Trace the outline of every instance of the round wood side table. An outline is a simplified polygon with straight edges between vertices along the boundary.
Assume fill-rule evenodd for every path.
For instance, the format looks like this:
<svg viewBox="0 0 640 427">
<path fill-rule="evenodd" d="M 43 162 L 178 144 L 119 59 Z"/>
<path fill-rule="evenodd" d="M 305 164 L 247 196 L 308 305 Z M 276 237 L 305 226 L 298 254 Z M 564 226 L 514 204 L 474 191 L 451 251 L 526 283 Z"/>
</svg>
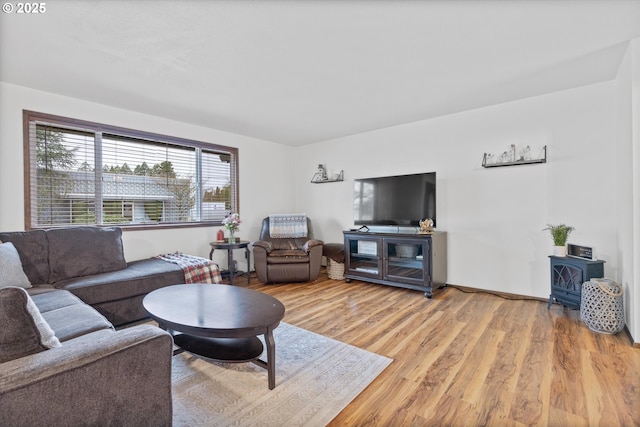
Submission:
<svg viewBox="0 0 640 427">
<path fill-rule="evenodd" d="M 250 241 L 237 241 L 234 243 L 230 243 L 226 241 L 216 241 L 210 242 L 211 249 L 209 257 L 212 261 L 215 249 L 227 250 L 228 267 L 228 271 L 223 271 L 220 273 L 224 276 L 228 274 L 229 278 L 229 283 L 233 286 L 233 280 L 236 275 L 243 274 L 247 274 L 247 283 L 250 284 L 250 251 L 248 247 Z M 247 269 L 246 273 L 236 271 L 233 256 L 233 250 L 238 249 L 242 249 L 245 248 L 245 257 L 247 261 Z"/>
</svg>

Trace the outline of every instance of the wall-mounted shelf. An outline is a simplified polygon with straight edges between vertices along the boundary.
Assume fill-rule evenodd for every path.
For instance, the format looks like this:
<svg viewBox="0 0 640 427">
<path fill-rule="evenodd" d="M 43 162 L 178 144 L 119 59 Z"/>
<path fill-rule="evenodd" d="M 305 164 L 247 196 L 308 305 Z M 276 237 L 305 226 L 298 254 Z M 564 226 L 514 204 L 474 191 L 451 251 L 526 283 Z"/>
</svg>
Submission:
<svg viewBox="0 0 640 427">
<path fill-rule="evenodd" d="M 493 163 L 488 163 L 488 153 L 484 153 L 482 165 L 485 168 L 512 166 L 532 164 L 546 163 L 547 159 L 547 155 L 546 144 L 542 151 L 542 157 L 535 159 L 526 160 L 522 159 L 513 161 L 500 161 Z"/>
<path fill-rule="evenodd" d="M 336 178 L 324 178 L 318 173 L 316 173 L 313 177 L 311 181 L 311 183 L 317 183 L 315 184 L 323 183 L 340 182 L 344 180 L 344 173 L 342 169 Z"/>
</svg>

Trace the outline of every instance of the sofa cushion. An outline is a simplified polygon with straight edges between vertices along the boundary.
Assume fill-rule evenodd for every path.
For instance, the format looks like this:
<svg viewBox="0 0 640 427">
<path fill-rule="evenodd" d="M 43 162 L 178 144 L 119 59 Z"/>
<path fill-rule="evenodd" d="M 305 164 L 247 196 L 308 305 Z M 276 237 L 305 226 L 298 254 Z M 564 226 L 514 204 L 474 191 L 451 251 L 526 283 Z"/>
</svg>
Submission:
<svg viewBox="0 0 640 427">
<path fill-rule="evenodd" d="M 6 287 L 0 289 L 0 336 L 0 363 L 43 351 L 47 349 L 61 346 L 60 342 L 46 321 L 41 314 L 33 301 L 24 289 L 19 287 Z"/>
<path fill-rule="evenodd" d="M 118 301 L 138 295 L 146 294 L 153 290 L 169 285 L 184 283 L 184 275 L 182 269 L 175 264 L 155 258 L 146 259 L 130 262 L 125 270 L 96 274 L 91 276 L 70 278 L 56 283 L 57 288 L 70 291 L 84 302 L 88 304 L 93 305 L 109 301 Z"/>
<path fill-rule="evenodd" d="M 72 305 L 84 304 L 80 299 L 68 291 L 60 290 L 51 290 L 53 291 L 39 293 L 34 295 L 29 294 L 41 313 L 43 313 Z"/>
<path fill-rule="evenodd" d="M 310 256 L 267 256 L 267 265 L 278 264 L 306 264 L 310 263 Z"/>
<path fill-rule="evenodd" d="M 53 283 L 70 278 L 86 276 L 125 269 L 127 265 L 125 260 L 121 236 L 122 232 L 120 228 L 76 227 L 78 228 L 52 229 L 47 231 L 49 246 L 49 256 L 50 282 Z"/>
<path fill-rule="evenodd" d="M 135 321 L 148 317 L 141 304 L 142 298 L 148 293 L 154 290 L 165 286 L 184 283 L 184 275 L 182 270 L 178 265 L 155 258 L 150 258 L 131 262 L 125 270 L 63 280 L 54 285 L 58 288 L 70 291 L 84 302 L 91 305 L 116 326 Z"/>
<path fill-rule="evenodd" d="M 34 283 L 33 287 L 29 288 L 27 291 L 29 295 L 33 298 L 36 295 L 43 293 L 45 293 L 57 290 L 54 285 L 45 284 L 35 285 Z"/>
<path fill-rule="evenodd" d="M 33 287 L 23 270 L 22 264 L 18 253 L 15 247 L 10 241 L 6 243 L 0 243 L 0 287 L 15 286 L 25 288 Z"/>
<path fill-rule="evenodd" d="M 48 259 L 49 253 L 47 236 L 45 230 L 32 230 L 27 232 L 0 232 L 0 241 L 13 243 L 16 248 L 21 260 L 23 269 L 32 284 L 44 284 L 49 283 L 49 261 Z"/>
<path fill-rule="evenodd" d="M 294 239 L 285 238 L 281 239 L 274 239 L 270 240 L 271 245 L 274 250 L 301 250 L 308 239 L 306 238 L 298 238 Z"/>
<path fill-rule="evenodd" d="M 58 338 L 62 342 L 103 329 L 114 329 L 111 323 L 103 316 L 90 306 L 86 304 L 75 304 L 46 312 L 42 314 Z"/>
<path fill-rule="evenodd" d="M 298 249 L 278 249 L 274 250 L 269 253 L 269 257 L 308 257 L 308 255 L 304 250 Z"/>
</svg>

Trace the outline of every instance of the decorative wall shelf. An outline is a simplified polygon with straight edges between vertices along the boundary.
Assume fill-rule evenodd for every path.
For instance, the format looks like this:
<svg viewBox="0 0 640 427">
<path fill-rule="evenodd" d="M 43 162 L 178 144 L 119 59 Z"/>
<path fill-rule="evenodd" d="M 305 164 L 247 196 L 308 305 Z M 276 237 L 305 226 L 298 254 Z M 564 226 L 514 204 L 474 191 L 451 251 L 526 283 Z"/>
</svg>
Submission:
<svg viewBox="0 0 640 427">
<path fill-rule="evenodd" d="M 316 173 L 313 177 L 310 183 L 314 183 L 318 184 L 323 183 L 340 182 L 344 180 L 344 173 L 342 169 L 336 178 L 323 178 L 320 174 Z"/>
<path fill-rule="evenodd" d="M 542 150 L 542 156 L 541 158 L 526 160 L 523 159 L 519 160 L 502 162 L 488 163 L 487 161 L 488 153 L 484 153 L 482 165 L 484 168 L 488 168 L 510 166 L 546 163 L 547 159 L 547 150 L 546 144 Z"/>
</svg>

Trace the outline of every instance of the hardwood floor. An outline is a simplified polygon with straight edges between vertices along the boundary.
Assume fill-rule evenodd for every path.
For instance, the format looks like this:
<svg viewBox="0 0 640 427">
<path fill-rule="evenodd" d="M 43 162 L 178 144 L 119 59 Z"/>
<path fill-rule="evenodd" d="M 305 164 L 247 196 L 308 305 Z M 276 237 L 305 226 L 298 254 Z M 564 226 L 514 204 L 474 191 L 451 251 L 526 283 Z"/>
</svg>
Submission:
<svg viewBox="0 0 640 427">
<path fill-rule="evenodd" d="M 589 330 L 579 319 L 579 311 L 565 309 L 555 303 L 548 311 L 546 302 L 531 300 L 511 300 L 486 293 L 466 293 L 453 287 L 447 287 L 435 293 L 433 299 L 426 299 L 421 292 L 355 281 L 348 283 L 329 279 L 323 272 L 317 282 L 306 284 L 253 284 L 248 287 L 276 296 L 286 306 L 286 322 L 394 359 L 390 366 L 331 422 L 330 426 L 517 426 L 530 425 L 553 426 L 640 426 L 640 349 L 632 348 L 624 332 L 614 335 L 597 334 Z"/>
</svg>

